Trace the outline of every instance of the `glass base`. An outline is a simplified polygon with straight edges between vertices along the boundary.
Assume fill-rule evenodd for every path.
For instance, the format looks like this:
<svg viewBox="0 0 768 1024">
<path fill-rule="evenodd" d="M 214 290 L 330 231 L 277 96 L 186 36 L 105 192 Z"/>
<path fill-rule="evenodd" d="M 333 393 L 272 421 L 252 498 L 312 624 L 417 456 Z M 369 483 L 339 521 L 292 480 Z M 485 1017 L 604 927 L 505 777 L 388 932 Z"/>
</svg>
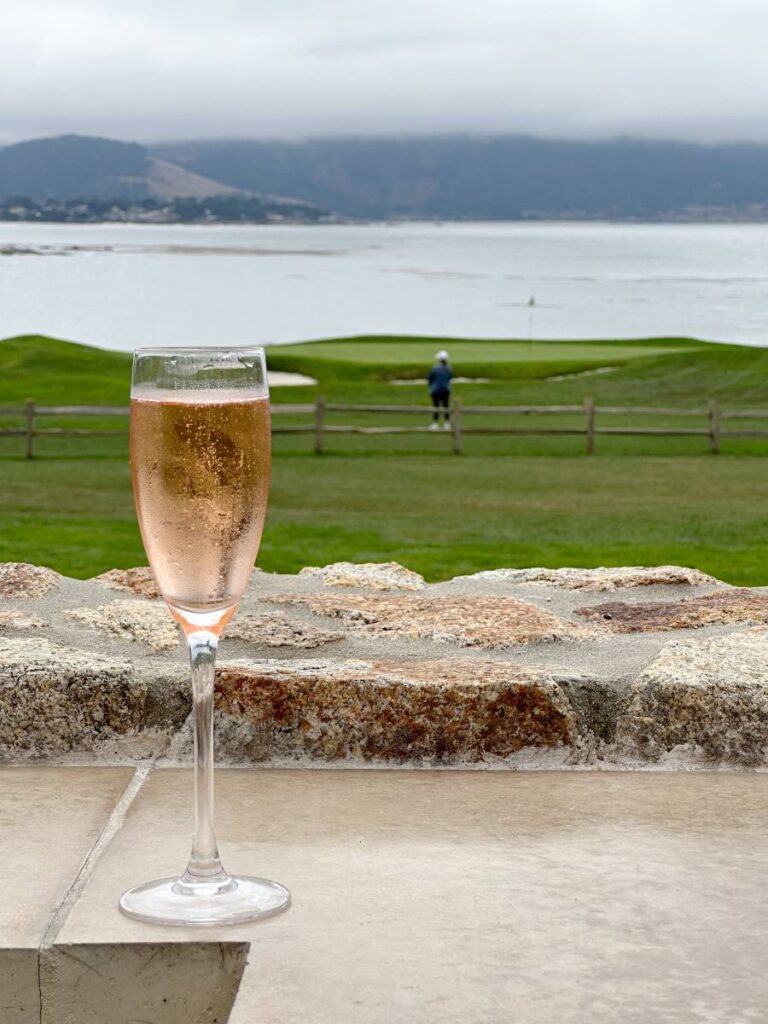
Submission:
<svg viewBox="0 0 768 1024">
<path fill-rule="evenodd" d="M 188 875 L 181 878 L 168 878 L 147 883 L 125 892 L 119 902 L 120 910 L 128 916 L 145 922 L 175 926 L 206 926 L 227 925 L 253 921 L 279 913 L 290 905 L 290 893 L 284 886 L 269 880 L 245 876 L 232 877 L 228 876 L 215 882 L 190 881 Z"/>
</svg>

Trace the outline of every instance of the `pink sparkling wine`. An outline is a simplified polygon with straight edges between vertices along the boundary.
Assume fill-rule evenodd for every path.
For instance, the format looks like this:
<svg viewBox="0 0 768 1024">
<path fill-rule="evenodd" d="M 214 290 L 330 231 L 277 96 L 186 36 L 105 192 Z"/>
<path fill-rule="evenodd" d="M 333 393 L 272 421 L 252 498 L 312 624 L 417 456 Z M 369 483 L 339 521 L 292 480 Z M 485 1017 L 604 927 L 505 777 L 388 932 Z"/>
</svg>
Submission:
<svg viewBox="0 0 768 1024">
<path fill-rule="evenodd" d="M 218 612 L 235 606 L 247 585 L 257 555 L 263 529 L 269 489 L 271 441 L 269 401 L 264 395 L 244 389 L 213 389 L 182 391 L 138 388 L 131 399 L 130 436 L 133 491 L 144 546 L 161 592 L 173 609 L 198 613 Z"/>
</svg>

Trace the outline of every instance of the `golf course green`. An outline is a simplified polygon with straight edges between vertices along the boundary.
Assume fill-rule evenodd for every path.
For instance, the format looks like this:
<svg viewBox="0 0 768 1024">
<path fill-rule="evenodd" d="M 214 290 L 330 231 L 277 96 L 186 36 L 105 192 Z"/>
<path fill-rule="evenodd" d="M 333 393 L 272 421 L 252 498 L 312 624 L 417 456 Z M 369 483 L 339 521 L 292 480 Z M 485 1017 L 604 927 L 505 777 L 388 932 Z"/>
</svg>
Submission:
<svg viewBox="0 0 768 1024">
<path fill-rule="evenodd" d="M 453 455 L 449 435 L 421 433 L 377 436 L 330 435 L 323 456 L 311 453 L 311 435 L 276 434 L 270 511 L 258 564 L 267 571 L 287 571 L 336 560 L 398 560 L 432 580 L 499 566 L 680 563 L 695 566 L 736 584 L 768 584 L 768 481 L 764 470 L 768 441 L 724 438 L 721 455 L 712 455 L 703 437 L 599 437 L 594 456 L 585 455 L 583 437 L 467 436 L 462 456 Z M 423 380 L 437 348 L 448 348 L 457 375 L 471 379 L 454 390 L 464 406 L 580 404 L 589 396 L 600 406 L 659 405 L 696 412 L 689 422 L 701 428 L 707 403 L 714 398 L 724 410 L 768 409 L 768 351 L 675 338 L 608 342 L 543 342 L 374 337 L 332 340 L 270 348 L 267 361 L 273 370 L 303 373 L 317 381 L 315 386 L 273 388 L 273 403 L 312 403 L 318 394 L 335 403 L 424 404 L 425 418 L 387 416 L 386 424 L 429 425 L 426 388 L 392 381 Z M 79 577 L 145 562 L 132 506 L 124 419 L 59 420 L 52 417 L 39 425 L 98 427 L 114 431 L 109 437 L 37 438 L 35 459 L 23 459 L 23 438 L 0 436 L 0 560 L 33 561 Z M 48 338 L 27 336 L 0 341 L 0 408 L 17 407 L 30 397 L 40 404 L 127 405 L 131 356 Z M 376 414 L 335 413 L 327 422 L 383 422 Z M 310 424 L 311 416 L 276 415 L 275 426 Z M 3 413 L 0 426 L 19 427 L 19 418 Z M 491 414 L 483 423 L 502 422 Z"/>
</svg>

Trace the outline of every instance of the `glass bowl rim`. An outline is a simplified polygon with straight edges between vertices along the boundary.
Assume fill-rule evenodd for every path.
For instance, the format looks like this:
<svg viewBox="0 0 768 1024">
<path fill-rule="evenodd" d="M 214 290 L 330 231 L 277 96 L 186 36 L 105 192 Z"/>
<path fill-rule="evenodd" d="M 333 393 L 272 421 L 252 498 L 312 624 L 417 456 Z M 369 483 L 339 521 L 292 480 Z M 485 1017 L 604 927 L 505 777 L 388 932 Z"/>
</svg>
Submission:
<svg viewBox="0 0 768 1024">
<path fill-rule="evenodd" d="M 230 347 L 216 346 L 152 346 L 133 349 L 134 356 L 159 355 L 170 353 L 204 354 L 204 353 L 223 354 L 259 353 L 265 354 L 266 348 L 262 344 L 252 346 L 234 346 Z"/>
</svg>

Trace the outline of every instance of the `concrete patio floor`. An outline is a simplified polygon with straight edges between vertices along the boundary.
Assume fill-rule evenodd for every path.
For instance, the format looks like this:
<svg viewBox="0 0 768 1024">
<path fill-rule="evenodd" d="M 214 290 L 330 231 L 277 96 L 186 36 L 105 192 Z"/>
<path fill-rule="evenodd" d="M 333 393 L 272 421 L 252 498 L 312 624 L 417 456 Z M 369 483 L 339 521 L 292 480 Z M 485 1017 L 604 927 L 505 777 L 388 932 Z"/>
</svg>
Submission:
<svg viewBox="0 0 768 1024">
<path fill-rule="evenodd" d="M 292 889 L 293 907 L 262 924 L 214 930 L 157 928 L 126 919 L 117 909 L 117 897 L 130 885 L 181 871 L 189 849 L 192 773 L 163 767 L 134 779 L 129 768 L 12 767 L 0 770 L 0 848 L 6 883 L 0 907 L 0 1019 L 3 1024 L 177 1024 L 518 1024 L 751 1024 L 768 1020 L 768 774 L 743 772 L 687 773 L 224 769 L 218 772 L 217 817 L 221 852 L 229 870 L 272 877 Z M 77 872 L 105 828 L 84 873 Z"/>
</svg>

